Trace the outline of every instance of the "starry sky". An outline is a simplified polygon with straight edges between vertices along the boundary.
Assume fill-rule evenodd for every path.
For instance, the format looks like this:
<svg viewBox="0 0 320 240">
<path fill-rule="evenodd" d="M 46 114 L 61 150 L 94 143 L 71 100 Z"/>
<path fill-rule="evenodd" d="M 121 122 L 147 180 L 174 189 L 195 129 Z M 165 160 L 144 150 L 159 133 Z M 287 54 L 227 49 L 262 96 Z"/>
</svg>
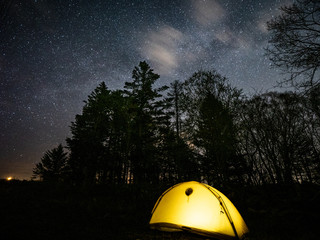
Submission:
<svg viewBox="0 0 320 240">
<path fill-rule="evenodd" d="M 185 80 L 198 70 L 215 70 L 229 79 L 232 86 L 243 89 L 246 95 L 278 89 L 274 86 L 284 78 L 278 70 L 270 67 L 270 62 L 266 56 L 264 49 L 267 45 L 268 37 L 266 22 L 280 14 L 279 7 L 290 4 L 292 0 L 99 0 L 2 0 L 0 8 L 0 178 L 12 176 L 18 179 L 30 179 L 34 165 L 39 162 L 45 151 L 52 149 L 60 143 L 65 144 L 65 139 L 70 136 L 69 126 L 76 114 L 82 113 L 83 102 L 99 83 L 105 81 L 109 89 L 118 89 L 123 87 L 125 81 L 131 81 L 131 71 L 141 61 L 146 60 L 160 77 L 158 85 L 169 84 L 174 80 Z"/>
</svg>

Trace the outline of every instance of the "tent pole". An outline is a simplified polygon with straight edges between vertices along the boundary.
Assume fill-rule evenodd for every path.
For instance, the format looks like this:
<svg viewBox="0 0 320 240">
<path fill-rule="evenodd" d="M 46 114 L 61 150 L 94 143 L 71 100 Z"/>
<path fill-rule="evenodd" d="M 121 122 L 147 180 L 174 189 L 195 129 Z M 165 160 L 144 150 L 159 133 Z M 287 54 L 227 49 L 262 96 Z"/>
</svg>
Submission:
<svg viewBox="0 0 320 240">
<path fill-rule="evenodd" d="M 152 210 L 151 214 L 153 214 L 156 209 L 158 206 L 164 195 L 168 193 L 166 192 L 168 192 L 172 189 L 181 184 L 183 183 L 179 183 L 171 187 L 161 194 L 161 195 L 158 199 L 153 209 Z"/>
<path fill-rule="evenodd" d="M 230 223 L 235 235 L 236 239 L 239 240 L 240 240 L 239 236 L 238 235 L 232 219 L 230 214 L 223 200 L 219 194 L 215 192 L 211 189 L 209 188 L 205 185 L 201 183 L 204 186 L 209 190 L 211 191 L 214 196 L 215 196 L 220 203 L 220 204 L 224 210 Z"/>
</svg>

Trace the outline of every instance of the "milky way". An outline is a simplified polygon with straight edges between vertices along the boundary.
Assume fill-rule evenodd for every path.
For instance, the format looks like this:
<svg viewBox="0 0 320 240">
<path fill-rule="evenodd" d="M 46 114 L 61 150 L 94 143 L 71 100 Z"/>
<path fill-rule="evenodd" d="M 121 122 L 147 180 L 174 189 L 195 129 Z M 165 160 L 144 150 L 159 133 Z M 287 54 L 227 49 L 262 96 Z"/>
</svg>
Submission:
<svg viewBox="0 0 320 240">
<path fill-rule="evenodd" d="M 161 77 L 158 84 L 169 84 L 174 80 L 186 80 L 194 71 L 215 69 L 221 74 L 227 77 L 232 85 L 243 90 L 247 94 L 271 90 L 283 78 L 276 69 L 272 69 L 263 49 L 267 46 L 268 34 L 265 23 L 279 14 L 279 7 L 292 2 L 288 0 L 224 0 L 179 0 L 135 0 L 74 1 L 62 0 L 56 1 L 42 0 L 4 0 L 0 17 L 0 179 L 10 175 L 20 179 L 29 179 L 35 163 L 39 161 L 44 152 L 55 147 L 60 143 L 65 144 L 65 138 L 70 136 L 69 127 L 76 114 L 81 113 L 83 102 L 94 88 L 104 80 L 110 89 L 118 89 L 123 87 L 125 81 L 130 81 L 132 68 L 145 59 Z"/>
</svg>

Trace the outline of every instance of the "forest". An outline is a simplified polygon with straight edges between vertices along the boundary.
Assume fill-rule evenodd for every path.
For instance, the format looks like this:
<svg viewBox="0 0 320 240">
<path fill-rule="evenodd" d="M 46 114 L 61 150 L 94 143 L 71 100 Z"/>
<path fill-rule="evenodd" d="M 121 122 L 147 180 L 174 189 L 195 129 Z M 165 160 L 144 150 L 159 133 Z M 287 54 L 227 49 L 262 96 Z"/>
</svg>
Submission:
<svg viewBox="0 0 320 240">
<path fill-rule="evenodd" d="M 47 152 L 34 169 L 34 174 L 40 176 L 43 181 L 61 181 L 79 184 L 112 183 L 175 183 L 188 180 L 204 181 L 211 185 L 219 187 L 242 185 L 309 183 L 319 183 L 319 153 L 320 149 L 319 120 L 320 115 L 319 108 L 320 96 L 315 94 L 315 90 L 302 94 L 295 92 L 269 92 L 249 97 L 229 84 L 227 78 L 214 71 L 199 71 L 183 82 L 175 81 L 169 86 L 156 87 L 160 76 L 154 72 L 146 62 L 141 62 L 134 69 L 132 75 L 133 82 L 126 82 L 122 90 L 109 90 L 104 82 L 97 86 L 85 102 L 82 113 L 76 116 L 75 121 L 71 123 L 71 137 L 67 139 L 66 152 L 61 145 Z"/>
</svg>

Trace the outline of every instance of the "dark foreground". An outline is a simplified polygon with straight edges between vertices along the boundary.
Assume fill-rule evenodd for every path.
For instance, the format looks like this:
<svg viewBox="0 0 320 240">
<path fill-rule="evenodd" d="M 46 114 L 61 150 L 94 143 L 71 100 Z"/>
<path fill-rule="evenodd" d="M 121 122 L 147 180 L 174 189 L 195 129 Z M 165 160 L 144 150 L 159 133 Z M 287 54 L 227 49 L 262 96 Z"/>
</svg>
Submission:
<svg viewBox="0 0 320 240">
<path fill-rule="evenodd" d="M 166 233 L 150 230 L 148 224 L 153 206 L 159 196 L 169 186 L 140 186 L 134 185 L 116 186 L 112 185 L 96 186 L 92 188 L 79 188 L 63 185 L 52 185 L 39 182 L 15 181 L 7 182 L 3 180 L 0 184 L 0 239 L 6 240 L 17 239 L 34 239 L 54 240 L 75 239 L 80 240 L 115 239 L 208 239 L 203 237 L 185 233 Z M 288 239 L 319 239 L 320 215 L 320 187 L 312 185 L 296 185 L 294 186 L 268 186 L 244 188 L 233 191 L 220 189 L 234 204 L 242 215 L 250 230 L 249 239 L 265 240 Z"/>
</svg>

